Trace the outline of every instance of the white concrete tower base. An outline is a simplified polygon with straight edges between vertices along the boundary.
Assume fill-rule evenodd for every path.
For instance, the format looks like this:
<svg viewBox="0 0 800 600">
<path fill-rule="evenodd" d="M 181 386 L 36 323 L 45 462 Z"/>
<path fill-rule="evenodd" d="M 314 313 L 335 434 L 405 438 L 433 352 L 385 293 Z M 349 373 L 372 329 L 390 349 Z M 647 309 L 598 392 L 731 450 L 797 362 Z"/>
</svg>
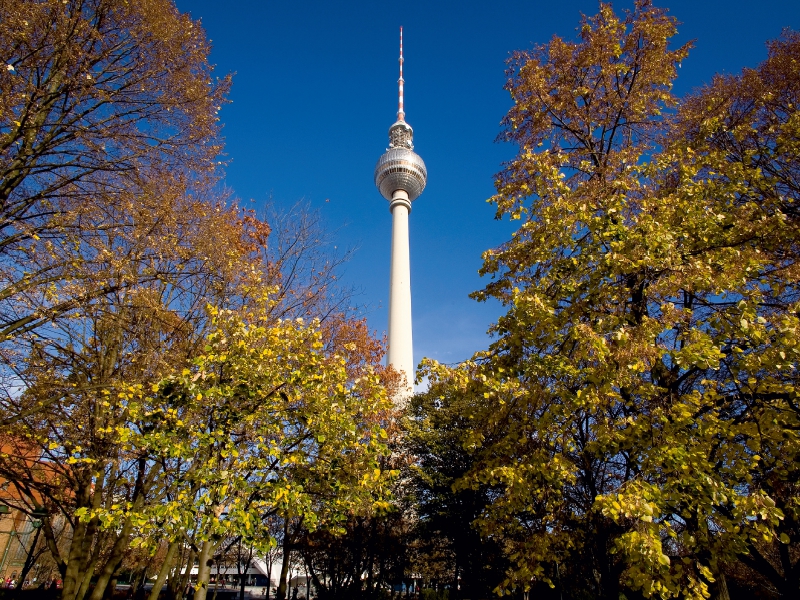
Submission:
<svg viewBox="0 0 800 600">
<path fill-rule="evenodd" d="M 413 385 L 415 370 L 413 359 L 410 271 L 409 230 L 409 216 L 411 205 L 407 192 L 398 190 L 393 193 L 390 208 L 392 215 L 392 235 L 389 308 L 388 339 L 389 343 L 386 362 L 406 377 L 405 387 L 400 390 L 396 403 L 404 403 L 413 393 Z"/>
</svg>

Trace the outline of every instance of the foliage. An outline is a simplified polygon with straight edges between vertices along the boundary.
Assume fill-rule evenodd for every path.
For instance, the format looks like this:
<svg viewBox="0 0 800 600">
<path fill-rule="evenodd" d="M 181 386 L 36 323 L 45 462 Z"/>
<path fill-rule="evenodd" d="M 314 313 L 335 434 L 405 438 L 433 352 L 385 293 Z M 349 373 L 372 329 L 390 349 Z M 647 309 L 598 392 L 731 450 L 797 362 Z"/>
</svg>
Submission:
<svg viewBox="0 0 800 600">
<path fill-rule="evenodd" d="M 89 233 L 96 227 L 127 229 L 130 225 L 126 211 L 131 196 L 157 195 L 156 182 L 169 179 L 188 189 L 213 175 L 219 151 L 217 114 L 230 80 L 214 81 L 207 58 L 208 46 L 201 26 L 178 12 L 170 0 L 151 0 L 131 3 L 118 0 L 15 0 L 2 3 L 0 10 L 0 51 L 5 63 L 0 71 L 0 244 L 3 250 L 0 265 L 0 332 L 5 338 L 41 328 L 51 319 L 76 308 L 82 302 L 125 288 L 131 282 L 112 278 L 113 272 L 91 270 L 92 253 Z M 75 252 L 74 244 L 89 246 L 86 254 Z M 98 210 L 110 210 L 98 224 Z"/>
<path fill-rule="evenodd" d="M 336 288 L 335 271 L 342 261 L 326 252 L 318 218 L 302 209 L 270 225 L 217 190 L 219 141 L 218 111 L 229 88 L 229 79 L 213 80 L 204 30 L 167 0 L 130 3 L 117 0 L 4 2 L 0 8 L 0 45 L 6 62 L 0 72 L 0 345 L 2 396 L 0 472 L 34 508 L 47 511 L 41 530 L 64 580 L 63 598 L 100 600 L 126 558 L 136 552 L 135 571 L 145 573 L 149 559 L 201 564 L 201 582 L 208 583 L 208 565 L 231 544 L 244 542 L 264 550 L 274 544 L 269 525 L 276 515 L 334 529 L 352 513 L 381 507 L 388 473 L 376 462 L 384 447 L 383 416 L 396 375 L 378 366 L 384 347 L 361 322 L 346 315 L 349 294 Z M 59 544 L 54 525 L 61 517 L 67 523 L 69 544 Z M 181 591 L 181 577 L 171 576 L 171 589 Z"/>
<path fill-rule="evenodd" d="M 483 272 L 494 278 L 476 298 L 497 298 L 509 309 L 492 330 L 498 340 L 458 369 L 427 363 L 435 392 L 473 397 L 466 415 L 475 428 L 463 441 L 477 463 L 457 484 L 464 489 L 490 485 L 498 492 L 477 523 L 484 535 L 502 538 L 515 567 L 503 589 L 553 580 L 554 564 L 566 565 L 570 579 L 596 597 L 616 598 L 623 589 L 638 590 L 646 596 L 707 598 L 723 563 L 739 556 L 755 565 L 760 542 L 776 546 L 788 559 L 772 574 L 783 595 L 796 594 L 796 545 L 798 426 L 796 383 L 798 317 L 796 142 L 798 138 L 796 61 L 800 55 L 796 33 L 770 44 L 769 61 L 737 78 L 722 78 L 679 105 L 669 88 L 689 47 L 669 48 L 676 22 L 644 0 L 621 20 L 603 3 L 597 16 L 584 19 L 578 43 L 555 38 L 547 45 L 513 55 L 508 86 L 514 103 L 505 120 L 505 139 L 519 145 L 518 154 L 497 177 L 496 215 L 522 221 L 509 242 L 485 253 Z"/>
<path fill-rule="evenodd" d="M 472 524 L 492 501 L 493 491 L 489 486 L 453 490 L 453 485 L 475 466 L 475 458 L 464 446 L 473 424 L 469 416 L 475 408 L 469 404 L 476 398 L 435 387 L 427 392 L 413 397 L 407 412 L 404 452 L 414 457 L 408 472 L 408 493 L 412 495 L 417 517 L 412 537 L 413 572 L 420 574 L 424 580 L 433 584 L 450 586 L 452 598 L 489 597 L 502 580 L 508 565 L 501 548 L 494 539 L 481 537 Z"/>
<path fill-rule="evenodd" d="M 329 530 L 303 531 L 295 543 L 296 550 L 302 558 L 304 565 L 312 580 L 318 597 L 324 600 L 352 598 L 373 598 L 380 597 L 379 591 L 403 581 L 408 564 L 407 549 L 408 515 L 399 509 L 366 516 L 353 515 L 337 533 Z"/>
<path fill-rule="evenodd" d="M 375 466 L 386 435 L 380 424 L 380 413 L 388 407 L 387 395 L 375 372 L 349 381 L 343 356 L 324 354 L 319 324 L 287 319 L 269 323 L 267 311 L 243 316 L 227 311 L 214 312 L 212 332 L 207 336 L 205 350 L 193 360 L 193 365 L 153 386 L 156 396 L 148 415 L 163 431 L 157 443 L 186 464 L 178 491 L 164 509 L 176 511 L 175 521 L 183 528 L 191 528 L 196 510 L 202 514 L 202 540 L 232 531 L 251 539 L 251 530 L 259 524 L 252 520 L 277 512 L 286 517 L 300 517 L 312 529 L 323 523 L 333 525 L 361 502 L 372 503 L 371 493 L 387 476 Z M 269 538 L 251 541 L 269 544 Z M 188 508 L 188 518 L 179 515 Z"/>
<path fill-rule="evenodd" d="M 379 468 L 391 475 L 391 487 L 385 490 L 372 489 L 373 511 L 352 511 L 337 529 L 327 528 L 310 529 L 303 524 L 294 531 L 291 548 L 300 558 L 314 585 L 316 595 L 324 600 L 355 598 L 373 599 L 385 597 L 388 589 L 410 579 L 413 568 L 410 559 L 410 534 L 415 515 L 415 507 L 409 496 L 406 478 L 401 474 L 408 458 L 402 446 L 403 433 L 399 426 L 399 415 L 395 409 L 384 413 L 382 422 L 388 453 L 379 459 Z M 397 372 L 387 368 L 382 374 L 385 387 L 395 393 L 401 389 Z M 359 348 L 369 348 L 367 344 L 360 344 Z M 359 364 L 350 359 L 348 363 Z"/>
</svg>

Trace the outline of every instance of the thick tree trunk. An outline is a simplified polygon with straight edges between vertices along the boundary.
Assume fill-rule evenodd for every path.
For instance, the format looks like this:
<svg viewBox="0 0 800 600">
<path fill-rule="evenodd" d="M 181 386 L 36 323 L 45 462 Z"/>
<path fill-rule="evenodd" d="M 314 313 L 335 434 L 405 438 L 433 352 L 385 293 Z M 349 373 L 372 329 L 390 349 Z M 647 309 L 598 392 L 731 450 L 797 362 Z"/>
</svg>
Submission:
<svg viewBox="0 0 800 600">
<path fill-rule="evenodd" d="M 106 587 L 124 559 L 125 552 L 128 548 L 132 529 L 131 519 L 127 519 L 121 530 L 97 579 L 89 600 L 102 600 Z"/>
<path fill-rule="evenodd" d="M 167 551 L 165 559 L 162 565 L 150 594 L 148 600 L 157 600 L 162 589 L 165 581 L 171 569 L 178 549 L 180 544 L 177 540 L 170 543 Z"/>
<path fill-rule="evenodd" d="M 276 596 L 276 600 L 286 600 L 287 596 L 287 577 L 289 569 L 290 558 L 289 521 L 287 518 L 284 523 L 283 542 L 283 552 L 279 584 Z"/>
<path fill-rule="evenodd" d="M 213 561 L 213 554 L 214 544 L 209 541 L 204 541 L 201 546 L 198 561 L 198 565 L 197 588 L 194 596 L 194 600 L 206 600 L 209 584 L 211 569 Z"/>
<path fill-rule="evenodd" d="M 109 600 L 113 599 L 116 589 L 118 580 L 117 579 L 117 575 L 114 575 L 111 580 L 107 586 L 104 597 L 104 600 Z"/>
<path fill-rule="evenodd" d="M 62 575 L 63 584 L 62 591 L 62 598 L 65 600 L 75 600 L 80 586 L 81 577 L 88 562 L 88 558 L 85 548 L 84 538 L 87 532 L 87 524 L 79 521 L 75 525 L 68 555 Z"/>
<path fill-rule="evenodd" d="M 92 519 L 87 524 L 76 518 L 63 578 L 62 600 L 82 600 L 86 593 L 97 562 L 97 552 L 102 544 L 100 538 L 102 534 L 98 530 L 98 519 Z M 101 471 L 94 481 L 86 472 L 77 474 L 79 480 L 75 482 L 77 503 L 78 507 L 96 510 L 101 506 L 102 497 L 105 481 L 105 472 Z M 95 552 L 91 552 L 94 546 Z"/>
<path fill-rule="evenodd" d="M 85 596 L 90 586 L 91 582 L 92 576 L 96 567 L 97 560 L 95 559 L 90 562 L 88 567 L 83 574 L 82 580 L 78 591 L 76 595 L 76 600 L 82 600 Z"/>
</svg>

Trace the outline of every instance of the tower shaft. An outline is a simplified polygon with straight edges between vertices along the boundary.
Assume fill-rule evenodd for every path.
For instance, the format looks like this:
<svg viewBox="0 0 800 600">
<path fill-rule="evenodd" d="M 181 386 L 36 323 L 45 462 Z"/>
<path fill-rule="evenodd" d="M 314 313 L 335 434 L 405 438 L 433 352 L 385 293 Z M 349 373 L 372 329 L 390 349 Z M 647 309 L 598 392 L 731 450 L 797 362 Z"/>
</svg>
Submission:
<svg viewBox="0 0 800 600">
<path fill-rule="evenodd" d="M 387 364 L 405 376 L 405 389 L 399 393 L 402 398 L 409 397 L 413 390 L 414 369 L 412 335 L 411 292 L 410 279 L 409 214 L 411 207 L 407 192 L 397 189 L 393 194 L 390 206 L 392 221 L 388 340 Z"/>
</svg>

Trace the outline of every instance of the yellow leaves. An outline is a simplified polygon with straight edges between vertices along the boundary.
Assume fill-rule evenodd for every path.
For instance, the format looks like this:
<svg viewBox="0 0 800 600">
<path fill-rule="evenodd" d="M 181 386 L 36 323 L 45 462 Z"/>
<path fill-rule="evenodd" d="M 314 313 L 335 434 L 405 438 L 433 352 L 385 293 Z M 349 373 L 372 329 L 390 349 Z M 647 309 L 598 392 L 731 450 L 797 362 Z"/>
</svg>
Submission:
<svg viewBox="0 0 800 600">
<path fill-rule="evenodd" d="M 327 514 L 344 514 L 365 505 L 365 498 L 372 494 L 381 503 L 390 473 L 375 468 L 374 459 L 386 453 L 387 431 L 378 425 L 377 415 L 390 405 L 385 390 L 370 370 L 350 380 L 343 357 L 326 354 L 320 340 L 320 322 L 285 320 L 261 326 L 267 307 L 256 308 L 248 314 L 220 310 L 208 336 L 206 353 L 195 360 L 193 368 L 179 371 L 164 380 L 158 389 L 172 389 L 177 396 L 192 398 L 196 401 L 180 408 L 165 406 L 164 419 L 153 419 L 159 428 L 149 435 L 155 443 L 168 447 L 173 457 L 195 462 L 191 478 L 182 485 L 199 484 L 205 492 L 194 499 L 177 494 L 169 509 L 190 519 L 201 518 L 215 532 L 251 533 L 258 523 L 256 515 L 275 510 L 294 516 L 304 515 L 309 526 Z M 227 506 L 228 517 L 213 520 L 211 507 Z M 317 503 L 320 497 L 335 498 L 330 505 Z M 257 504 L 247 505 L 241 498 L 260 498 Z M 203 377 L 191 376 L 195 371 Z"/>
<path fill-rule="evenodd" d="M 485 253 L 482 273 L 495 277 L 475 298 L 500 300 L 509 311 L 497 321 L 491 346 L 462 367 L 449 369 L 430 363 L 425 366 L 435 393 L 445 402 L 460 394 L 468 428 L 457 440 L 479 463 L 457 485 L 492 484 L 497 495 L 488 505 L 480 524 L 493 532 L 512 527 L 520 512 L 543 528 L 514 549 L 523 568 L 552 558 L 556 539 L 575 524 L 559 516 L 582 514 L 587 509 L 561 494 L 566 481 L 603 481 L 604 489 L 581 524 L 590 530 L 598 514 L 620 527 L 614 542 L 634 585 L 648 596 L 701 598 L 708 590 L 695 573 L 710 575 L 694 559 L 710 548 L 735 548 L 749 537 L 774 540 L 781 515 L 775 500 L 756 481 L 798 479 L 790 458 L 798 448 L 795 382 L 800 334 L 795 297 L 796 264 L 797 230 L 788 227 L 796 195 L 780 173 L 800 152 L 800 119 L 795 111 L 760 109 L 766 87 L 749 90 L 733 78 L 721 80 L 686 103 L 675 121 L 660 118 L 674 102 L 669 92 L 676 66 L 689 49 L 670 50 L 667 43 L 676 23 L 647 3 L 637 3 L 637 12 L 621 24 L 608 7 L 584 22 L 580 41 L 559 40 L 513 57 L 508 88 L 515 103 L 506 116 L 505 137 L 520 149 L 496 179 L 496 214 L 523 221 L 506 244 Z M 649 133 L 604 138 L 608 113 L 641 124 Z M 644 66 L 651 71 L 635 90 L 614 88 L 611 79 L 622 80 Z M 675 562 L 660 546 L 667 537 L 692 558 Z M 436 408 L 425 415 L 434 422 L 447 408 Z M 781 126 L 791 120 L 791 132 L 777 140 Z M 781 107 L 798 90 L 784 90 Z M 670 527 L 671 518 L 684 519 L 680 529 Z M 509 398 L 505 405 L 487 399 Z M 734 158 L 731 143 L 742 150 Z M 707 542 L 712 525 L 716 539 Z"/>
</svg>

